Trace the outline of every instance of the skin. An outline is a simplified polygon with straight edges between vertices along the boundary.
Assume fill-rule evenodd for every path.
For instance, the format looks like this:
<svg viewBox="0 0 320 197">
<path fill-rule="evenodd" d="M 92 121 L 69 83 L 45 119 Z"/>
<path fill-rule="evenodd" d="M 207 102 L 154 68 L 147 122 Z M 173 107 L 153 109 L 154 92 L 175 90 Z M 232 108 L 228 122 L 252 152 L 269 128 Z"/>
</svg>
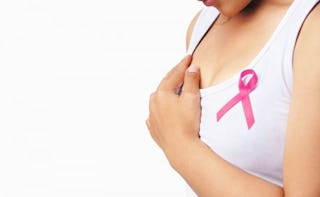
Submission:
<svg viewBox="0 0 320 197">
<path fill-rule="evenodd" d="M 198 135 L 201 114 L 199 88 L 209 86 L 221 82 L 242 68 L 236 65 L 246 65 L 256 54 L 270 36 L 292 1 L 280 0 L 261 0 L 248 4 L 248 0 L 221 0 L 215 6 L 220 10 L 221 16 L 210 30 L 196 50 L 193 57 L 188 56 L 173 68 L 162 81 L 156 91 L 151 95 L 149 106 L 150 113 L 146 123 L 152 137 L 164 152 L 171 165 L 188 183 L 199 196 L 206 197 L 221 196 L 225 197 L 258 196 L 275 197 L 279 196 L 300 197 L 320 197 L 320 191 L 320 104 L 320 57 L 318 53 L 320 49 L 320 5 L 316 6 L 305 21 L 296 44 L 293 63 L 293 74 L 294 82 L 287 128 L 283 169 L 284 186 L 280 187 L 245 172 L 222 159 L 212 150 L 200 140 Z M 239 46 L 244 42 L 248 44 L 249 50 L 239 56 Z M 191 23 L 187 36 L 187 43 L 197 17 L 197 15 Z M 212 58 L 206 53 L 210 49 L 219 54 Z M 180 95 L 176 95 L 176 90 L 184 82 L 184 87 Z M 252 28 L 259 23 L 261 28 Z M 194 66 L 188 71 L 190 64 L 199 66 Z M 222 38 L 225 44 L 219 42 Z M 221 49 L 220 53 L 217 49 Z"/>
<path fill-rule="evenodd" d="M 251 0 L 239 0 L 241 1 L 235 0 L 221 0 L 217 1 L 207 0 L 209 1 L 204 1 L 204 4 L 208 6 L 213 6 L 217 8 L 225 17 L 232 17 L 239 13 L 239 12 L 251 2 Z M 198 0 L 200 1 L 202 0 Z"/>
<path fill-rule="evenodd" d="M 230 18 L 226 21 L 225 17 L 220 15 L 214 26 L 212 27 L 194 52 L 192 64 L 201 67 L 201 88 L 205 88 L 212 85 L 222 82 L 231 77 L 233 74 L 242 69 L 249 64 L 269 39 L 287 10 L 291 3 L 290 1 L 286 3 L 280 0 L 281 3 L 277 3 L 273 1 L 254 1 L 250 4 L 242 9 L 238 14 Z M 193 21 L 190 28 L 189 27 L 188 40 L 190 39 L 191 30 L 195 22 Z M 243 53 L 243 46 L 246 46 L 246 53 Z M 245 4 L 241 4 L 237 1 L 237 5 L 247 5 Z M 239 10 L 239 8 L 235 8 L 234 9 Z M 241 54 L 240 58 L 238 54 Z"/>
</svg>

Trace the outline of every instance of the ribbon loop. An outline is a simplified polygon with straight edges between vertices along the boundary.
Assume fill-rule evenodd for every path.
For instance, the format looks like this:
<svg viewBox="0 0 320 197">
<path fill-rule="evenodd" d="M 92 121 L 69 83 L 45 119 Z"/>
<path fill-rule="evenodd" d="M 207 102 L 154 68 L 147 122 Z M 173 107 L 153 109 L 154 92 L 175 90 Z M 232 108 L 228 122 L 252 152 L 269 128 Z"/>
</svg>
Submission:
<svg viewBox="0 0 320 197">
<path fill-rule="evenodd" d="M 249 69 L 242 71 L 240 77 L 238 86 L 239 88 L 239 93 L 235 96 L 217 112 L 217 121 L 218 121 L 234 106 L 241 101 L 243 108 L 247 124 L 249 129 L 251 128 L 255 121 L 249 96 L 249 95 L 256 87 L 258 80 L 258 78 L 254 70 L 250 69 Z M 249 75 L 252 75 L 248 82 L 245 81 Z"/>
</svg>

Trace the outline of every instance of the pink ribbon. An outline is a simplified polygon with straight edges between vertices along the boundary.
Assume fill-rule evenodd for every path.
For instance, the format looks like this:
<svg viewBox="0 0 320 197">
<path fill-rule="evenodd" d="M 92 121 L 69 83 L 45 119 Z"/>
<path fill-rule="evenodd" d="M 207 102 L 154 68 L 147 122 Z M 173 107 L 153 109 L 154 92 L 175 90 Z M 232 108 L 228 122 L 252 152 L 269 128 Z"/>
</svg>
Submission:
<svg viewBox="0 0 320 197">
<path fill-rule="evenodd" d="M 251 69 L 247 69 L 242 72 L 240 76 L 239 85 L 239 93 L 235 96 L 217 112 L 217 121 L 219 121 L 222 117 L 226 113 L 235 105 L 239 102 L 241 101 L 242 103 L 243 108 L 247 124 L 249 129 L 251 128 L 255 121 L 249 96 L 250 93 L 255 89 L 257 84 L 258 78 L 255 72 Z M 243 79 L 243 78 L 247 76 L 248 75 L 252 75 L 251 79 L 246 83 Z"/>
</svg>

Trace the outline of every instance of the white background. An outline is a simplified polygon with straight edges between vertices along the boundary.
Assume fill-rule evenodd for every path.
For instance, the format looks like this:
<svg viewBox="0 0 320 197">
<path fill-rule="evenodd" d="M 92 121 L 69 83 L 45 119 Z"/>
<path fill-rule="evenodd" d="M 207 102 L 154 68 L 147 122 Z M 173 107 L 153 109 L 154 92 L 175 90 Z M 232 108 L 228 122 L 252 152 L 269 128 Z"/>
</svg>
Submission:
<svg viewBox="0 0 320 197">
<path fill-rule="evenodd" d="M 159 1 L 141 0 L 132 1 L 106 0 L 0 0 L 0 197 L 85 197 L 116 196 L 141 197 L 178 197 L 184 195 L 185 183 L 176 172 L 171 169 L 162 152 L 151 139 L 144 123 L 148 113 L 148 98 L 166 72 L 185 55 L 185 34 L 190 21 L 202 5 L 194 0 L 163 0 Z"/>
</svg>

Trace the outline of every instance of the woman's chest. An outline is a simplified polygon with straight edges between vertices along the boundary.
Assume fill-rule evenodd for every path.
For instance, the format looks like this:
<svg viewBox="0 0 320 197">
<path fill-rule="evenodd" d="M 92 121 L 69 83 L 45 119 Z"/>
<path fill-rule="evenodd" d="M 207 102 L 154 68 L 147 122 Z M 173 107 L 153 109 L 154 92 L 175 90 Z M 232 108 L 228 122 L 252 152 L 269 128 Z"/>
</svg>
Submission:
<svg viewBox="0 0 320 197">
<path fill-rule="evenodd" d="M 272 88 L 272 81 L 277 82 L 278 78 L 273 78 L 268 75 L 262 75 L 259 71 L 260 83 L 255 90 L 246 96 L 250 103 L 255 121 L 251 128 L 248 128 L 246 117 L 247 110 L 244 101 L 244 97 L 237 99 L 232 107 L 224 114 L 220 120 L 217 120 L 217 113 L 231 100 L 240 92 L 236 82 L 230 83 L 225 83 L 202 90 L 201 108 L 202 110 L 201 116 L 200 133 L 201 139 L 215 152 L 227 161 L 240 168 L 252 173 L 269 177 L 280 184 L 282 169 L 282 162 L 284 142 L 290 99 L 281 89 Z"/>
<path fill-rule="evenodd" d="M 201 88 L 204 88 L 218 84 L 224 81 L 234 74 L 251 64 L 252 62 L 259 54 L 263 50 L 273 34 L 283 12 L 276 12 L 275 16 L 270 17 L 267 21 L 264 16 L 262 16 L 253 20 L 249 19 L 245 20 L 245 19 L 240 20 L 240 22 L 235 19 L 224 25 L 219 25 L 215 23 L 209 28 L 196 47 L 193 53 L 193 59 L 192 64 L 199 67 L 201 71 Z M 249 22 L 242 22 L 244 21 L 251 21 Z"/>
<path fill-rule="evenodd" d="M 247 38 L 243 38 L 249 35 L 245 31 L 242 33 L 237 33 L 240 35 L 228 35 L 228 32 L 217 32 L 218 30 L 213 32 L 209 32 L 203 39 L 194 52 L 193 57 L 192 65 L 200 67 L 201 75 L 201 88 L 206 88 L 220 83 L 226 80 L 239 71 L 248 66 L 257 55 L 264 46 L 264 42 L 257 38 L 253 37 Z M 246 36 L 242 35 L 240 34 L 246 34 Z"/>
</svg>

